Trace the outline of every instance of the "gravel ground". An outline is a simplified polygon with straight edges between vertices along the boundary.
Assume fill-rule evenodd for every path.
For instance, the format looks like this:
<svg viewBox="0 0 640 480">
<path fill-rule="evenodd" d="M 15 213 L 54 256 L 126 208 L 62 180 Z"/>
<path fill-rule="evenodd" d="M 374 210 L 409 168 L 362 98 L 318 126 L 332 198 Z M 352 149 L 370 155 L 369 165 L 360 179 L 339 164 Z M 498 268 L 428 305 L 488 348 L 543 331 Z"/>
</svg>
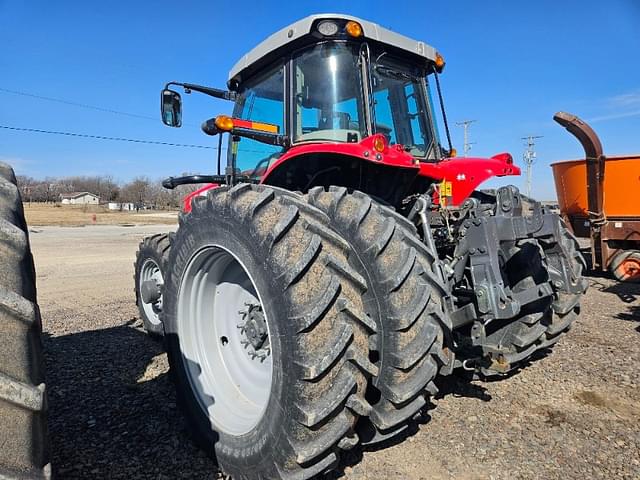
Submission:
<svg viewBox="0 0 640 480">
<path fill-rule="evenodd" d="M 553 352 L 514 375 L 496 382 L 483 383 L 456 376 L 440 379 L 441 393 L 425 414 L 423 425 L 404 441 L 371 451 L 356 450 L 346 458 L 342 474 L 332 476 L 347 479 L 582 479 L 640 479 L 640 286 L 621 285 L 605 278 L 591 277 L 580 320 Z M 42 227 L 30 234 L 38 272 L 39 299 L 43 318 L 49 394 L 52 461 L 60 479 L 100 478 L 189 479 L 216 478 L 215 464 L 192 444 L 186 426 L 176 406 L 167 363 L 160 344 L 143 333 L 134 302 L 132 266 L 137 245 L 143 236 L 171 228 L 158 226 L 124 228 L 95 226 L 82 228 Z"/>
</svg>

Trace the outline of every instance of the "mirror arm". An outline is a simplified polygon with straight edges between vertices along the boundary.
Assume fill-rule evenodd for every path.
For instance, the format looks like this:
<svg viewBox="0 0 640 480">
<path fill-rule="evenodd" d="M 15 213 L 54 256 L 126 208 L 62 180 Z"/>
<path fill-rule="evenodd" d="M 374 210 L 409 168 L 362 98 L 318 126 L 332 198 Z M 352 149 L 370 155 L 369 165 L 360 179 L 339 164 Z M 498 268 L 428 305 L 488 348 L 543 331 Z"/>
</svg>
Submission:
<svg viewBox="0 0 640 480">
<path fill-rule="evenodd" d="M 184 88 L 185 93 L 190 93 L 191 91 L 195 91 L 217 98 L 231 101 L 235 101 L 237 98 L 237 93 L 226 90 L 219 89 L 211 87 L 207 87 L 195 84 L 175 82 L 169 82 L 165 85 L 165 89 L 168 89 L 171 85 L 175 86 L 179 86 Z"/>
<path fill-rule="evenodd" d="M 175 177 L 168 177 L 162 181 L 162 186 L 167 189 L 173 189 L 180 185 L 203 184 L 215 184 L 222 185 L 226 184 L 226 176 L 222 175 L 187 175 L 189 176 Z M 243 182 L 251 182 L 252 180 L 249 176 L 243 175 L 237 175 L 236 180 Z"/>
</svg>

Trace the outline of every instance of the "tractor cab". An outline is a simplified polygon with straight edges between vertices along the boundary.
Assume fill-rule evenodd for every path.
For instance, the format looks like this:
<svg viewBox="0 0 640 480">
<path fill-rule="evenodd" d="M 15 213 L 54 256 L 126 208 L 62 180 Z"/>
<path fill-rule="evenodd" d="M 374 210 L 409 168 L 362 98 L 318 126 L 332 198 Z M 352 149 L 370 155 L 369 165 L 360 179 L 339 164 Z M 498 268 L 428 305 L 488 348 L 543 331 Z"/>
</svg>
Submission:
<svg viewBox="0 0 640 480">
<path fill-rule="evenodd" d="M 419 163 L 438 161 L 449 153 L 440 147 L 430 89 L 430 76 L 436 76 L 444 67 L 444 60 L 432 47 L 387 30 L 373 23 L 345 15 L 324 14 L 307 17 L 275 33 L 244 56 L 230 71 L 226 96 L 235 102 L 232 117 L 220 116 L 204 124 L 203 131 L 210 134 L 230 132 L 227 165 L 234 166 L 239 175 L 254 181 L 263 181 L 273 173 L 275 183 L 283 183 L 283 173 L 275 171 L 287 160 L 296 160 L 297 184 L 285 185 L 303 190 L 312 175 L 328 168 L 343 178 L 363 174 L 353 168 L 353 157 L 369 162 L 410 168 L 416 176 Z M 168 125 L 181 116 L 175 112 L 175 103 L 163 103 L 163 118 Z M 170 101 L 177 93 L 165 90 L 162 96 Z M 188 84 L 174 84 L 201 91 Z M 323 159 L 322 165 L 317 164 L 320 155 Z"/>
<path fill-rule="evenodd" d="M 400 145 L 404 150 L 422 161 L 437 160 L 440 156 L 427 76 L 435 71 L 437 62 L 443 62 L 432 48 L 388 31 L 376 25 L 352 17 L 314 16 L 303 20 L 276 33 L 243 58 L 231 71 L 229 84 L 238 94 L 233 116 L 240 119 L 267 122 L 278 126 L 278 130 L 290 139 L 289 148 L 312 143 L 359 143 L 366 138 L 379 133 L 388 146 Z M 286 149 L 279 146 L 266 150 L 255 142 L 242 140 L 236 151 L 238 166 L 243 170 L 252 166 L 262 153 L 268 153 L 270 163 Z M 295 33 L 301 30 L 307 33 L 296 38 Z"/>
</svg>

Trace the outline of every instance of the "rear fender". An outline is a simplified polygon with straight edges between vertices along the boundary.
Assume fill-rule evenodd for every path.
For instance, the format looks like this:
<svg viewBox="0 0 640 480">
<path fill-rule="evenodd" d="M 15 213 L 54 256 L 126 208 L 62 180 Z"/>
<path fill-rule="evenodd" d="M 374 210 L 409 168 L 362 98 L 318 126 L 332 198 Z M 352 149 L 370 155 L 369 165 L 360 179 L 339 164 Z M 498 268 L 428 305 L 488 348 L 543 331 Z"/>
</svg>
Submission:
<svg viewBox="0 0 640 480">
<path fill-rule="evenodd" d="M 262 179 L 262 183 L 269 183 L 268 179 L 275 172 L 281 169 L 291 160 L 301 156 L 326 155 L 337 155 L 375 164 L 418 170 L 419 161 L 406 152 L 401 145 L 388 145 L 384 135 L 377 134 L 366 138 L 356 143 L 336 143 L 332 142 L 301 144 L 290 148 L 271 165 L 270 165 Z M 382 140 L 383 148 L 379 150 L 375 148 L 375 142 Z"/>
<path fill-rule="evenodd" d="M 383 144 L 376 149 L 374 143 L 381 136 L 375 135 L 367 138 L 358 143 L 318 143 L 299 145 L 291 148 L 270 165 L 260 181 L 261 183 L 304 192 L 316 186 L 338 185 L 362 191 L 395 206 L 407 195 L 412 193 L 411 189 L 419 173 L 419 162 L 410 155 L 400 146 Z"/>
<path fill-rule="evenodd" d="M 522 174 L 520 168 L 513 164 L 513 159 L 509 153 L 501 153 L 489 158 L 473 158 L 463 157 L 449 158 L 437 163 L 421 163 L 419 176 L 427 177 L 447 184 L 446 198 L 448 204 L 455 206 L 462 204 L 480 184 L 492 177 L 515 176 Z"/>
</svg>

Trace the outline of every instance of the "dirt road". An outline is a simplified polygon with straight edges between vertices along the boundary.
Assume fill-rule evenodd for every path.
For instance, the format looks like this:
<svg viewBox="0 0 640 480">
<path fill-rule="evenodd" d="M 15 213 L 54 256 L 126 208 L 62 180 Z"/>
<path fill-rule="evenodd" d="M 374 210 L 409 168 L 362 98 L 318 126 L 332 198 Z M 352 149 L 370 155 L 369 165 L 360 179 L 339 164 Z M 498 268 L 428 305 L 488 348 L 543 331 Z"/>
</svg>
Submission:
<svg viewBox="0 0 640 480">
<path fill-rule="evenodd" d="M 352 451 L 345 460 L 343 479 L 551 479 L 640 478 L 640 285 L 626 287 L 604 278 L 590 278 L 591 286 L 583 302 L 583 313 L 576 325 L 551 354 L 509 378 L 490 383 L 470 382 L 459 376 L 440 379 L 441 394 L 434 402 L 418 432 L 398 444 L 372 451 Z M 61 479 L 88 478 L 203 479 L 216 477 L 214 464 L 190 442 L 183 419 L 177 409 L 161 345 L 142 333 L 132 290 L 133 259 L 141 237 L 170 228 L 166 226 L 125 227 L 93 226 L 81 228 L 41 227 L 30 233 L 38 272 L 39 298 L 43 316 L 50 401 L 50 427 L 53 446 L 52 461 Z"/>
</svg>

